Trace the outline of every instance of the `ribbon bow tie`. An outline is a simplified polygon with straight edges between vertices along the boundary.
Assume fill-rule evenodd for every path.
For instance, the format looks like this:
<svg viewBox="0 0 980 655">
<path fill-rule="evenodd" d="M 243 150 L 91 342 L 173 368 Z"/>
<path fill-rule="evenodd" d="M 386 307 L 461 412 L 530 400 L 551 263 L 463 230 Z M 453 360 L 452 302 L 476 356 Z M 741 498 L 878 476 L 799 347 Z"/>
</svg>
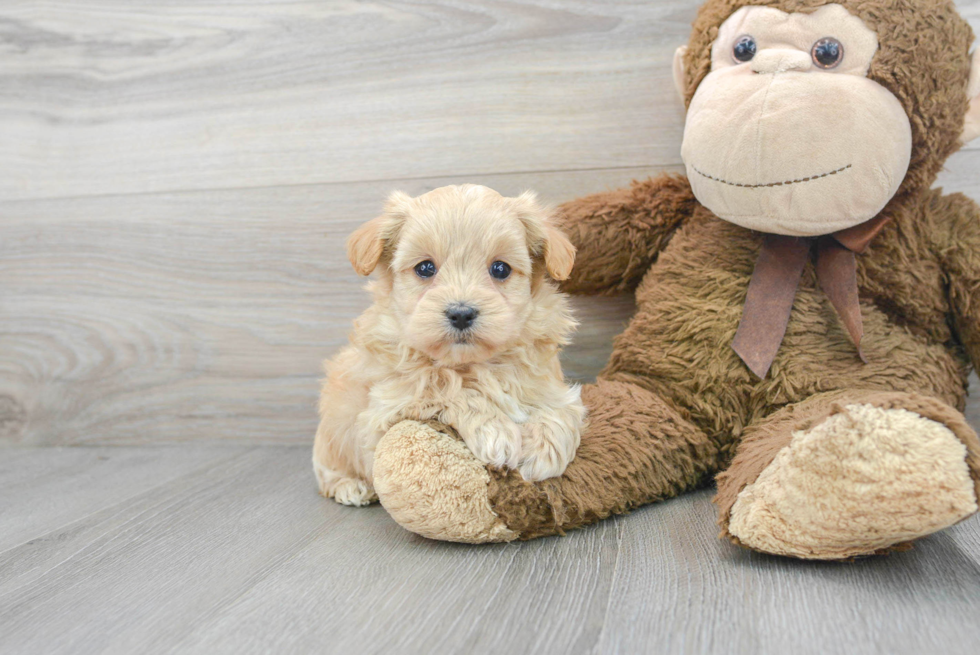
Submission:
<svg viewBox="0 0 980 655">
<path fill-rule="evenodd" d="M 799 282 L 812 250 L 816 250 L 815 268 L 818 281 L 842 321 L 862 360 L 866 362 L 861 347 L 863 329 L 858 296 L 855 253 L 863 252 L 871 240 L 888 222 L 887 218 L 877 217 L 864 223 L 832 234 L 815 237 L 794 237 L 772 234 L 766 236 L 748 287 L 744 309 L 732 346 L 751 371 L 761 379 L 765 378 L 784 337 Z"/>
</svg>

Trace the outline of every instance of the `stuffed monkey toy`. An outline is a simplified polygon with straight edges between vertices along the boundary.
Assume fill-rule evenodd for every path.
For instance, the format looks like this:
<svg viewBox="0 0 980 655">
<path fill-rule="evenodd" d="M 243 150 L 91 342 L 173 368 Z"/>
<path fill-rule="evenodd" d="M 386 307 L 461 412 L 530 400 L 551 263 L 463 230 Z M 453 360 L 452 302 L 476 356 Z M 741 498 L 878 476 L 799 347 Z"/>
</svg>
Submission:
<svg viewBox="0 0 980 655">
<path fill-rule="evenodd" d="M 963 416 L 968 372 L 980 362 L 980 209 L 968 197 L 929 189 L 947 157 L 980 132 L 980 56 L 969 56 L 973 33 L 948 0 L 707 0 L 697 14 L 690 43 L 675 56 L 674 76 L 688 109 L 682 151 L 687 177 L 667 175 L 567 202 L 557 217 L 577 249 L 577 262 L 565 290 L 586 295 L 635 291 L 637 310 L 596 383 L 582 389 L 589 416 L 578 453 L 562 476 L 531 484 L 515 471 L 486 468 L 443 426 L 406 421 L 392 427 L 376 449 L 374 476 L 379 500 L 402 526 L 429 538 L 468 542 L 498 542 L 557 534 L 715 481 L 721 533 L 742 546 L 768 553 L 814 559 L 840 559 L 888 551 L 976 513 L 980 474 L 980 441 Z"/>
</svg>

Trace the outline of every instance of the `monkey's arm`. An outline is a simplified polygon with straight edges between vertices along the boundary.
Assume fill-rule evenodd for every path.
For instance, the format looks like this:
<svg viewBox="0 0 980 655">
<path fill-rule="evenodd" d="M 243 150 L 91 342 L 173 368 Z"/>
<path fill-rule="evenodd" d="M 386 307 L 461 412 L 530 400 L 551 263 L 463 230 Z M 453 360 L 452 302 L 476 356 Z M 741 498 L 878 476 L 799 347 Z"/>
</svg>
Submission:
<svg viewBox="0 0 980 655">
<path fill-rule="evenodd" d="M 559 207 L 558 218 L 559 224 L 577 249 L 575 262 L 570 278 L 562 283 L 562 289 L 571 293 L 602 293 L 609 294 L 633 290 L 682 221 L 693 213 L 696 203 L 687 178 L 679 175 L 662 174 L 644 181 L 634 181 L 629 187 L 590 195 L 567 202 Z"/>
<path fill-rule="evenodd" d="M 948 293 L 954 328 L 960 341 L 964 346 L 974 368 L 980 367 L 980 207 L 968 197 L 958 193 L 940 198 L 935 219 L 938 225 L 948 222 L 948 229 L 941 245 L 941 257 L 948 284 Z"/>
</svg>

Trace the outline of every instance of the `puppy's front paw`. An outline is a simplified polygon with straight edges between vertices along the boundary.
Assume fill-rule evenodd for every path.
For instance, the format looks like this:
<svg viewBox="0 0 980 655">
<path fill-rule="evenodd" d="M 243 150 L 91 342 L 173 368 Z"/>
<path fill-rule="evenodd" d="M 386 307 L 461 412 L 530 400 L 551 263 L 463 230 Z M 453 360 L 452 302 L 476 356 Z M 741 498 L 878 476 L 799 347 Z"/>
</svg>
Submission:
<svg viewBox="0 0 980 655">
<path fill-rule="evenodd" d="M 468 434 L 460 430 L 461 435 L 475 457 L 485 463 L 500 468 L 517 468 L 521 455 L 521 434 L 520 427 L 508 419 L 489 418 L 471 427 Z"/>
<path fill-rule="evenodd" d="M 523 440 L 522 449 L 523 457 L 519 466 L 519 470 L 524 479 L 530 481 L 538 481 L 562 475 L 574 456 L 580 440 L 578 432 L 557 422 L 546 421 L 532 421 L 522 426 Z"/>
<path fill-rule="evenodd" d="M 350 506 L 365 506 L 379 500 L 372 486 L 363 480 L 352 478 L 345 478 L 338 481 L 334 486 L 332 491 L 332 495 L 336 502 Z"/>
</svg>

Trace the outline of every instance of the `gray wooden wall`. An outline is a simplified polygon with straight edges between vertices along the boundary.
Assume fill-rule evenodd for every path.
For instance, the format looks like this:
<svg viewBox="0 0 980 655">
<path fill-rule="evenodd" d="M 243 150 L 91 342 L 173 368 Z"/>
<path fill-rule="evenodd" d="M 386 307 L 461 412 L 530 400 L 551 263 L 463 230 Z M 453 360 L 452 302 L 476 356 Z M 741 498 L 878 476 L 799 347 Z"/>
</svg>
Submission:
<svg viewBox="0 0 980 655">
<path fill-rule="evenodd" d="M 189 440 L 306 443 L 312 438 L 320 362 L 344 342 L 350 322 L 367 301 L 343 254 L 343 239 L 358 224 L 376 214 L 386 193 L 398 188 L 415 194 L 447 183 L 478 182 L 511 194 L 530 187 L 552 202 L 615 186 L 663 170 L 678 170 L 683 113 L 669 76 L 672 52 L 686 41 L 696 0 L 618 1 L 279 2 L 267 0 L 83 0 L 52 2 L 6 0 L 0 4 L 0 444 L 114 444 L 173 443 Z M 630 310 L 629 299 L 577 300 L 583 326 L 567 358 L 570 375 L 585 379 L 596 373 Z M 980 147 L 976 144 L 951 158 L 940 184 L 980 199 Z M 980 33 L 980 0 L 960 0 L 961 11 Z"/>
</svg>

